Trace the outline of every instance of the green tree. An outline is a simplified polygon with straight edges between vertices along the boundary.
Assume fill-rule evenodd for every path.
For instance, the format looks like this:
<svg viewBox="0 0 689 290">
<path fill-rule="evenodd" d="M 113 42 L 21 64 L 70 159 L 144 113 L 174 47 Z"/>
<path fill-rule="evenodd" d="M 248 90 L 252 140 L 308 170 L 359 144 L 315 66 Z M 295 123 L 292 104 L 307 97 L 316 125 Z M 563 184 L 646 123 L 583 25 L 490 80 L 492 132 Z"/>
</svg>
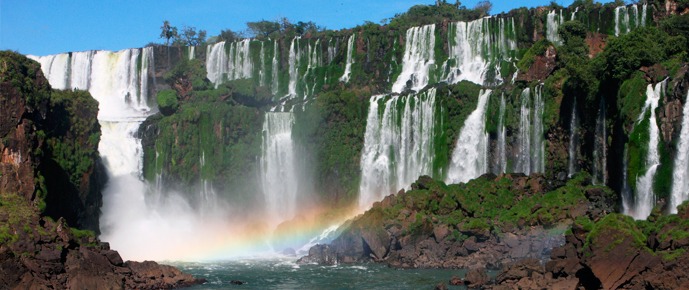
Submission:
<svg viewBox="0 0 689 290">
<path fill-rule="evenodd" d="M 166 40 L 166 46 L 170 44 L 170 39 L 175 39 L 178 35 L 178 29 L 175 27 L 170 25 L 170 22 L 166 19 L 161 27 L 160 39 L 161 38 L 165 38 Z"/>
<path fill-rule="evenodd" d="M 173 44 L 177 46 L 198 46 L 204 44 L 206 40 L 206 30 L 200 30 L 197 32 L 195 27 L 185 26 L 182 30 L 182 34 L 175 37 Z"/>
<path fill-rule="evenodd" d="M 256 22 L 247 22 L 247 26 L 250 34 L 257 38 L 267 38 L 272 34 L 280 31 L 280 23 L 272 21 L 263 20 Z"/>
<path fill-rule="evenodd" d="M 220 34 L 218 36 L 218 41 L 222 41 L 231 42 L 244 38 L 243 34 L 239 32 L 236 32 L 230 29 L 225 29 L 227 30 L 221 30 Z"/>
<path fill-rule="evenodd" d="M 482 0 L 477 3 L 474 9 L 475 10 L 480 13 L 481 17 L 487 16 L 490 15 L 490 12 L 492 8 L 492 4 L 490 1 L 486 0 Z"/>
</svg>

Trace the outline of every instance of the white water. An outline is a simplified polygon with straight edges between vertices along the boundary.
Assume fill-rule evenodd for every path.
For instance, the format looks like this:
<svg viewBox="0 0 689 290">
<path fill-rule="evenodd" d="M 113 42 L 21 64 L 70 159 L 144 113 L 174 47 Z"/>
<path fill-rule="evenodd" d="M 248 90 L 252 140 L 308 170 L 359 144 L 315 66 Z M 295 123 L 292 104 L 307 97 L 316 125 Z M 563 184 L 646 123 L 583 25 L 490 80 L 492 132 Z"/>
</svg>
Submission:
<svg viewBox="0 0 689 290">
<path fill-rule="evenodd" d="M 418 91 L 426 86 L 429 81 L 429 73 L 431 68 L 435 63 L 434 47 L 435 45 L 435 24 L 418 27 L 414 27 L 407 29 L 406 36 L 405 50 L 403 58 L 402 70 L 392 87 L 392 91 L 398 93 L 404 91 L 407 87 L 407 82 L 411 81 L 410 90 Z"/>
<path fill-rule="evenodd" d="M 650 214 L 655 205 L 656 199 L 653 189 L 653 184 L 656 171 L 660 163 L 660 158 L 658 150 L 659 140 L 659 130 L 656 119 L 656 110 L 665 87 L 665 81 L 656 84 L 655 89 L 652 85 L 648 85 L 646 93 L 647 98 L 643 109 L 637 122 L 641 122 L 645 117 L 646 113 L 650 110 L 649 140 L 647 156 L 645 160 L 646 172 L 643 176 L 637 176 L 636 183 L 636 192 L 635 199 L 631 207 L 624 209 L 626 214 L 638 219 L 646 219 Z"/>
<path fill-rule="evenodd" d="M 449 24 L 448 33 L 448 40 L 449 54 L 448 59 L 443 65 L 443 80 L 452 84 L 465 80 L 480 84 L 490 83 L 499 84 L 503 82 L 499 68 L 499 60 L 508 60 L 516 49 L 515 28 L 512 18 L 493 18 L 488 17 L 468 22 L 455 22 Z M 495 73 L 494 79 L 487 80 L 489 70 Z M 497 23 L 497 30 L 490 27 Z"/>
<path fill-rule="evenodd" d="M 593 184 L 598 185 L 607 183 L 607 139 L 606 118 L 605 101 L 602 97 L 599 107 L 598 115 L 596 123 L 593 158 Z"/>
<path fill-rule="evenodd" d="M 464 183 L 485 173 L 488 171 L 488 134 L 485 130 L 487 104 L 492 90 L 480 91 L 476 109 L 468 116 L 461 130 L 453 152 L 446 182 L 448 183 Z"/>
<path fill-rule="evenodd" d="M 502 173 L 506 173 L 507 168 L 506 145 L 506 134 L 505 123 L 504 119 L 505 115 L 506 103 L 504 94 L 502 94 L 501 97 L 499 112 L 498 133 L 497 150 L 496 174 Z"/>
<path fill-rule="evenodd" d="M 277 40 L 273 40 L 273 56 L 271 64 L 272 66 L 272 82 L 271 89 L 273 96 L 277 95 L 279 87 L 278 71 L 279 57 L 279 53 Z"/>
<path fill-rule="evenodd" d="M 197 47 L 193 46 L 189 46 L 188 49 L 188 58 L 189 60 L 193 60 L 195 57 L 195 48 Z"/>
<path fill-rule="evenodd" d="M 354 42 L 355 38 L 355 34 L 352 34 L 349 38 L 347 44 L 347 54 L 345 67 L 345 71 L 344 73 L 340 79 L 341 82 L 345 82 L 345 83 L 349 82 L 351 73 L 351 67 L 353 62 Z M 329 54 L 330 52 L 330 47 L 329 49 Z"/>
<path fill-rule="evenodd" d="M 289 65 L 289 72 L 288 95 L 291 99 L 297 96 L 297 86 L 300 55 L 299 43 L 300 37 L 295 37 L 291 42 L 288 61 Z"/>
<path fill-rule="evenodd" d="M 633 4 L 628 6 L 619 6 L 615 8 L 614 13 L 615 26 L 614 30 L 615 36 L 617 36 L 628 33 L 633 29 L 639 27 L 643 27 L 646 25 L 647 11 L 647 4 L 642 4 L 642 10 L 639 14 L 638 4 Z"/>
<path fill-rule="evenodd" d="M 557 45 L 561 45 L 562 41 L 559 35 L 558 36 L 558 31 L 559 27 L 563 22 L 562 10 L 560 9 L 558 14 L 556 10 L 553 10 L 548 13 L 546 17 L 547 22 L 546 23 L 546 39 L 552 42 Z"/>
<path fill-rule="evenodd" d="M 433 170 L 434 149 L 433 134 L 435 122 L 435 100 L 436 90 L 432 88 L 425 92 L 403 96 L 393 96 L 379 95 L 371 98 L 367 121 L 364 144 L 361 160 L 361 181 L 359 191 L 359 209 L 368 209 L 373 202 L 380 200 L 385 196 L 394 193 L 400 189 L 407 187 L 421 175 L 431 175 Z M 384 106 L 381 116 L 379 112 L 379 106 Z"/>
<path fill-rule="evenodd" d="M 689 199 L 689 93 L 688 91 L 683 110 L 682 128 L 680 134 L 680 138 L 677 147 L 676 155 L 674 163 L 673 180 L 670 209 L 672 213 L 677 213 L 677 206 L 688 199 Z"/>
<path fill-rule="evenodd" d="M 292 138 L 292 127 L 294 122 L 294 118 L 291 112 L 286 113 L 272 112 L 265 113 L 263 128 L 263 142 L 261 162 L 261 181 L 266 212 L 267 220 L 275 225 L 279 222 L 293 218 L 296 212 L 297 204 L 297 194 L 298 178 L 294 150 L 295 150 Z"/>
<path fill-rule="evenodd" d="M 519 172 L 527 175 L 536 172 L 544 173 L 544 151 L 545 144 L 542 120 L 544 103 L 541 92 L 543 87 L 539 85 L 534 90 L 532 102 L 531 97 L 531 88 L 525 88 L 520 97 L 521 101 L 519 131 L 517 138 L 517 143 L 518 149 L 516 155 L 516 160 L 514 172 Z"/>
<path fill-rule="evenodd" d="M 570 120 L 570 131 L 568 151 L 569 160 L 568 161 L 568 176 L 571 178 L 577 171 L 577 154 L 579 142 L 578 141 L 578 128 L 579 124 L 577 119 L 576 102 L 576 98 L 573 102 L 572 110 L 572 114 Z"/>
<path fill-rule="evenodd" d="M 217 88 L 220 84 L 226 80 L 232 80 L 250 78 L 252 77 L 253 66 L 250 55 L 250 40 L 246 39 L 241 41 L 228 43 L 224 42 L 220 42 L 208 46 L 206 63 L 207 77 Z"/>
</svg>

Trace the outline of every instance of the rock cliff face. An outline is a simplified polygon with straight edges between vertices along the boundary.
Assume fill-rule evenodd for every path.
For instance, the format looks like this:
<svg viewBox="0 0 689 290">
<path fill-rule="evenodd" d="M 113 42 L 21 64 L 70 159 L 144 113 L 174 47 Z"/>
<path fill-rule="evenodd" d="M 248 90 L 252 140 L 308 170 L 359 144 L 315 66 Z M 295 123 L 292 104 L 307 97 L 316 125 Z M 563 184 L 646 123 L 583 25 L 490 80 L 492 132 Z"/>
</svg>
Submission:
<svg viewBox="0 0 689 290">
<path fill-rule="evenodd" d="M 123 262 L 118 253 L 96 239 L 94 232 L 98 230 L 98 219 L 101 203 L 101 190 L 105 180 L 98 157 L 97 146 L 101 132 L 96 119 L 97 104 L 87 92 L 52 91 L 41 71 L 39 64 L 14 52 L 0 52 L 0 189 L 0 289 L 157 289 L 187 286 L 202 282 L 172 267 L 160 265 L 154 262 Z M 68 223 L 83 229 L 69 228 Z"/>
</svg>

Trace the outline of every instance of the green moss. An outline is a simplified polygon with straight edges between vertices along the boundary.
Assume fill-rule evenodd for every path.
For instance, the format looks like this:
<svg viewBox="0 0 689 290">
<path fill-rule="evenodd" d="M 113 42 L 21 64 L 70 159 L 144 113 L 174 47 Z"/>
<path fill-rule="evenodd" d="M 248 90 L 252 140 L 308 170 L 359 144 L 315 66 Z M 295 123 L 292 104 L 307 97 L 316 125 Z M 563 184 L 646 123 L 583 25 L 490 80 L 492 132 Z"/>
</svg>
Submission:
<svg viewBox="0 0 689 290">
<path fill-rule="evenodd" d="M 160 111 L 163 115 L 168 116 L 176 112 L 179 106 L 177 93 L 171 89 L 165 89 L 167 90 L 162 90 L 157 93 L 156 98 L 158 107 Z"/>
<path fill-rule="evenodd" d="M 624 240 L 631 239 L 632 245 L 640 249 L 646 249 L 646 242 L 647 238 L 646 236 L 631 217 L 616 213 L 613 213 L 606 216 L 600 221 L 595 224 L 589 233 L 586 238 L 586 244 L 584 245 L 584 249 L 589 249 L 591 243 L 596 243 L 601 236 L 605 236 L 608 239 L 613 238 L 613 242 L 606 246 L 606 251 L 612 251 L 617 245 L 621 244 Z"/>
<path fill-rule="evenodd" d="M 524 72 L 528 71 L 531 66 L 535 61 L 536 56 L 541 56 L 545 55 L 546 49 L 552 44 L 548 40 L 542 39 L 533 44 L 522 56 L 517 65 L 518 69 Z"/>
</svg>

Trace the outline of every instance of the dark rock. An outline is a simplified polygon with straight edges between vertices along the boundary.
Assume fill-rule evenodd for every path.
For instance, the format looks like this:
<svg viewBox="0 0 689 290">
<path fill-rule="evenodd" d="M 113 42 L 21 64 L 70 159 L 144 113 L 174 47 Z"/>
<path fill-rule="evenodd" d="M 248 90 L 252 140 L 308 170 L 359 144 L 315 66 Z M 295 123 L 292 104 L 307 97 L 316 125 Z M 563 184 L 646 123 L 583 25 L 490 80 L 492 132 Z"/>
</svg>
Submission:
<svg viewBox="0 0 689 290">
<path fill-rule="evenodd" d="M 309 250 L 309 254 L 297 260 L 297 264 L 307 264 L 330 265 L 334 265 L 338 263 L 337 255 L 332 248 L 328 245 L 319 245 L 312 246 Z"/>
<path fill-rule="evenodd" d="M 230 283 L 234 285 L 242 285 L 246 283 L 247 282 L 245 282 L 238 280 L 231 280 Z"/>
<path fill-rule="evenodd" d="M 470 288 L 474 288 L 481 287 L 486 284 L 490 280 L 485 268 L 478 268 L 476 269 L 472 269 L 468 271 L 464 280 L 464 283 Z"/>
<path fill-rule="evenodd" d="M 446 284 L 444 282 L 440 282 L 440 283 L 436 285 L 435 290 L 446 290 L 448 289 Z"/>
<path fill-rule="evenodd" d="M 456 276 L 452 276 L 452 277 L 449 282 L 450 285 L 456 286 L 463 285 L 464 283 L 464 281 L 460 278 Z"/>
</svg>

